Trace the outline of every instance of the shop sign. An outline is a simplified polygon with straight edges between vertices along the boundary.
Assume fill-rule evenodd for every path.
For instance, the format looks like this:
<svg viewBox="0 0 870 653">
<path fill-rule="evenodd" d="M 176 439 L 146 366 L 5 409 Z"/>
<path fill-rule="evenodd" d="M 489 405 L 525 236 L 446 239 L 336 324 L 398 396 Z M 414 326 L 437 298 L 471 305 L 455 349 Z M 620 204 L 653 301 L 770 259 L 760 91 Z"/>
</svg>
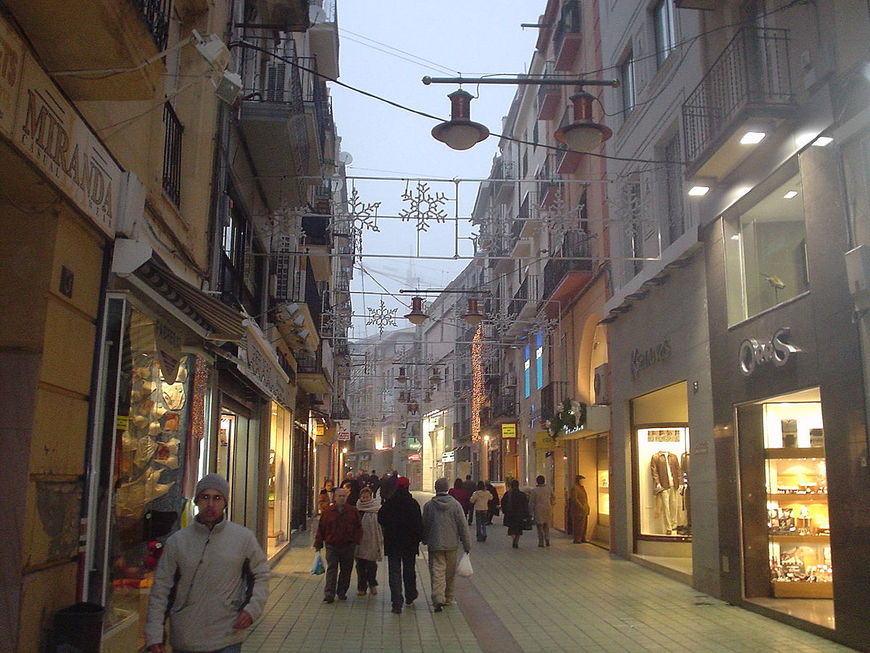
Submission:
<svg viewBox="0 0 870 653">
<path fill-rule="evenodd" d="M 59 187 L 62 192 L 87 215 L 108 235 L 114 237 L 123 175 L 121 169 L 75 109 L 65 98 L 29 52 L 21 49 L 20 78 L 10 137 L 30 160 Z M 12 64 L 13 56 L 10 57 L 0 96 L 0 130 L 9 130 L 8 98 L 17 93 L 8 83 L 19 72 Z M 3 52 L 3 64 L 8 61 Z"/>
<path fill-rule="evenodd" d="M 446 451 L 442 453 L 442 463 L 453 463 L 455 460 L 455 451 L 451 450 L 452 451 Z"/>
<path fill-rule="evenodd" d="M 281 368 L 276 356 L 273 352 L 267 353 L 260 344 L 259 339 L 249 330 L 245 335 L 243 340 L 245 367 L 243 371 L 259 387 L 279 403 L 289 409 L 292 405 L 290 396 L 289 379 L 286 374 Z"/>
<path fill-rule="evenodd" d="M 796 346 L 789 343 L 790 337 L 790 328 L 782 327 L 776 331 L 768 341 L 760 342 L 753 338 L 746 339 L 741 342 L 738 355 L 738 362 L 741 373 L 745 376 L 751 376 L 759 365 L 771 364 L 775 367 L 782 367 L 787 364 L 792 354 L 804 351 Z"/>
<path fill-rule="evenodd" d="M 337 433 L 338 433 L 338 441 L 350 441 L 351 437 L 350 424 L 350 420 L 341 419 L 335 420 Z"/>
<path fill-rule="evenodd" d="M 664 340 L 663 342 L 646 349 L 634 349 L 631 356 L 631 372 L 633 380 L 637 380 L 641 372 L 649 368 L 658 363 L 663 362 L 669 359 L 672 353 L 672 348 L 669 340 Z"/>
<path fill-rule="evenodd" d="M 0 20 L 0 133 L 10 137 L 13 126 L 17 101 L 17 94 L 20 84 L 25 49 L 21 40 L 5 21 Z"/>
<path fill-rule="evenodd" d="M 501 432 L 502 438 L 517 438 L 517 423 L 506 423 L 501 425 Z"/>
<path fill-rule="evenodd" d="M 421 454 L 417 453 L 413 454 L 408 455 L 408 461 L 411 462 L 418 462 L 422 460 L 422 458 Z"/>
</svg>

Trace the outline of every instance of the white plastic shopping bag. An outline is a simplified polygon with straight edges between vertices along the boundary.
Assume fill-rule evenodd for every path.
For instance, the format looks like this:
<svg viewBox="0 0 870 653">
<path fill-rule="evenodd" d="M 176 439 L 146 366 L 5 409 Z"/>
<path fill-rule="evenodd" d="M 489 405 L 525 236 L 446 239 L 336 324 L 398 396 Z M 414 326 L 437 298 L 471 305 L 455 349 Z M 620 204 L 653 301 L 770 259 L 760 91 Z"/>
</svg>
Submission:
<svg viewBox="0 0 870 653">
<path fill-rule="evenodd" d="M 310 573 L 314 575 L 319 575 L 325 573 L 325 568 L 320 550 L 315 553 L 314 559 Z"/>
<path fill-rule="evenodd" d="M 457 575 L 464 577 L 469 577 L 473 574 L 473 570 L 472 565 L 470 560 L 470 556 L 468 553 L 464 553 L 457 566 Z"/>
</svg>

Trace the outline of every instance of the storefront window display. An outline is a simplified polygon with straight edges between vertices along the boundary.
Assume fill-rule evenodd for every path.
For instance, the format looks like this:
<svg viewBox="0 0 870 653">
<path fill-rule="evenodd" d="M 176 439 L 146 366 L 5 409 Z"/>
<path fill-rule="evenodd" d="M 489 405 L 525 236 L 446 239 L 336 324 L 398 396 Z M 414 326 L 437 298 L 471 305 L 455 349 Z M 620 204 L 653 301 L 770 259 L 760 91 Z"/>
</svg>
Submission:
<svg viewBox="0 0 870 653">
<path fill-rule="evenodd" d="M 292 413 L 273 400 L 271 407 L 268 496 L 268 554 L 273 555 L 288 541 L 290 529 L 290 505 L 291 487 L 290 468 L 292 461 L 291 453 L 292 429 Z"/>
<path fill-rule="evenodd" d="M 779 598 L 831 598 L 833 573 L 831 557 L 824 430 L 817 389 L 753 404 L 762 423 L 764 450 L 764 478 L 767 500 L 766 506 L 770 583 L 770 595 Z M 740 407 L 741 412 L 751 414 L 752 408 Z"/>
<path fill-rule="evenodd" d="M 148 594 L 165 539 L 185 522 L 187 501 L 183 493 L 190 428 L 190 389 L 196 360 L 194 356 L 180 354 L 180 347 L 169 325 L 123 301 L 110 303 L 108 331 L 120 335 L 120 345 L 113 341 L 110 366 L 117 366 L 117 401 L 107 403 L 100 473 L 101 496 L 97 512 L 97 532 L 103 534 L 95 553 L 95 567 L 101 569 L 93 579 L 92 593 L 102 592 L 107 610 L 106 628 L 110 628 L 134 613 L 138 613 L 140 623 L 144 621 Z"/>
</svg>

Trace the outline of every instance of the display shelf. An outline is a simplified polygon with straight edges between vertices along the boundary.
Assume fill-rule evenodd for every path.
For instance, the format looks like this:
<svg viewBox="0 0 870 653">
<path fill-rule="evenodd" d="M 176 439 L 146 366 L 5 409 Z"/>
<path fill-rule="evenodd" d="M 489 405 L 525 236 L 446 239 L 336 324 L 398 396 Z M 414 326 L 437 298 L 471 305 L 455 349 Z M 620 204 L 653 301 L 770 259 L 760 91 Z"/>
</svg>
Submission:
<svg viewBox="0 0 870 653">
<path fill-rule="evenodd" d="M 765 449 L 766 459 L 825 459 L 825 453 L 824 447 L 807 447 L 805 448 L 771 448 Z"/>
<path fill-rule="evenodd" d="M 830 535 L 793 535 L 787 534 L 785 535 L 771 534 L 770 537 L 771 542 L 776 542 L 782 544 L 828 544 L 830 540 Z"/>
<path fill-rule="evenodd" d="M 802 503 L 827 504 L 828 500 L 828 493 L 771 493 L 767 495 L 769 500 L 773 501 L 802 504 Z"/>
<path fill-rule="evenodd" d="M 774 598 L 833 598 L 833 582 L 785 581 L 777 581 L 773 580 L 771 584 Z"/>
</svg>

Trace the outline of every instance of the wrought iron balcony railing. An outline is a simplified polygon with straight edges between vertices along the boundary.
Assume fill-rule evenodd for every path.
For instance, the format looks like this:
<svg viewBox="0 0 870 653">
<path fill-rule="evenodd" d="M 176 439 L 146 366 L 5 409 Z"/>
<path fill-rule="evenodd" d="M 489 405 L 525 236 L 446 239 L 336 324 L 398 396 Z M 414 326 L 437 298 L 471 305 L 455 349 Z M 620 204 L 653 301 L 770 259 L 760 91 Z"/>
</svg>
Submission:
<svg viewBox="0 0 870 653">
<path fill-rule="evenodd" d="M 159 51 L 166 49 L 169 29 L 169 19 L 171 4 L 171 0 L 131 0 L 137 8 L 146 24 Z"/>
<path fill-rule="evenodd" d="M 743 118 L 754 113 L 763 115 L 766 110 L 788 107 L 794 103 L 789 70 L 788 43 L 788 29 L 743 27 L 730 42 L 683 104 L 682 113 L 685 138 L 686 158 L 693 163 L 713 146 L 724 140 Z"/>
</svg>

